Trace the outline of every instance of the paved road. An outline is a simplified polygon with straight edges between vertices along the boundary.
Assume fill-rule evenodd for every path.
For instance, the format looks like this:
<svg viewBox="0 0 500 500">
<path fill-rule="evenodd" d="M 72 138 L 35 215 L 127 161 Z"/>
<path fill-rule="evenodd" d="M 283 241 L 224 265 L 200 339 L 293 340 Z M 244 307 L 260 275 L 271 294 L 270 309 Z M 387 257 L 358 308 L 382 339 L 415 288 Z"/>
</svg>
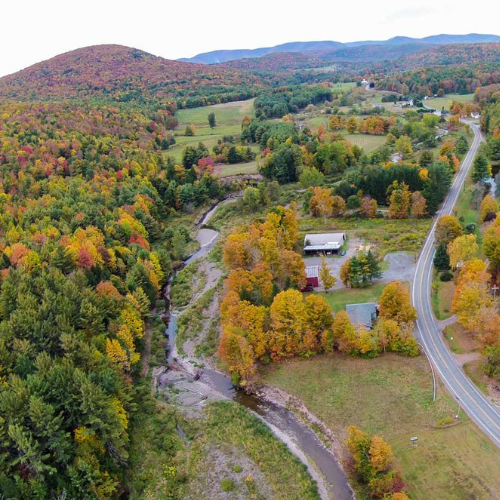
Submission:
<svg viewBox="0 0 500 500">
<path fill-rule="evenodd" d="M 437 325 L 433 312 L 430 299 L 432 276 L 432 262 L 434 251 L 434 234 L 436 221 L 434 221 L 417 264 L 416 272 L 412 292 L 413 301 L 418 313 L 418 317 L 416 335 L 425 348 L 438 374 L 448 389 L 459 403 L 461 407 L 495 444 L 500 447 L 500 410 L 493 406 L 457 365 L 450 352 Z M 471 123 L 475 135 L 473 143 L 468 154 L 464 160 L 445 201 L 438 215 L 446 215 L 451 214 L 480 143 L 483 139 L 478 126 Z"/>
</svg>

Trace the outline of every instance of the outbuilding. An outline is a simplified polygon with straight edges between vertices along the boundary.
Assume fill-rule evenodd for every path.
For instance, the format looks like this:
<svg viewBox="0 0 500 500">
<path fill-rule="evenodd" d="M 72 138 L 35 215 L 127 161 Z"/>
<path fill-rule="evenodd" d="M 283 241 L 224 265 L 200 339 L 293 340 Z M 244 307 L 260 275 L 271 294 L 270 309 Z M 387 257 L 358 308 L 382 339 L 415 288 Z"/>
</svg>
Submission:
<svg viewBox="0 0 500 500">
<path fill-rule="evenodd" d="M 319 286 L 319 266 L 309 266 L 305 268 L 306 274 L 306 285 L 309 285 L 315 288 Z"/>
<path fill-rule="evenodd" d="M 378 305 L 372 301 L 368 303 L 350 304 L 346 304 L 346 311 L 352 324 L 356 326 L 363 326 L 368 329 L 370 329 L 373 327 L 373 323 L 376 319 L 378 315 Z"/>
<path fill-rule="evenodd" d="M 322 233 L 320 234 L 306 234 L 304 240 L 304 254 L 308 255 L 320 253 L 327 254 L 338 254 L 346 241 L 346 237 L 345 233 Z"/>
</svg>

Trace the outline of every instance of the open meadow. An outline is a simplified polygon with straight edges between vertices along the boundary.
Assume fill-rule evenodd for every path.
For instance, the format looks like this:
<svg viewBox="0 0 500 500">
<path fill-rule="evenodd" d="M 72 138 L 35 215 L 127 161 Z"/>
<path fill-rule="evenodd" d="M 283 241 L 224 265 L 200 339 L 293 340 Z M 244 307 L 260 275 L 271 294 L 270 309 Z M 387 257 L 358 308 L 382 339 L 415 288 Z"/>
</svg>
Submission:
<svg viewBox="0 0 500 500">
<path fill-rule="evenodd" d="M 304 233 L 311 232 L 328 232 L 347 231 L 350 237 L 357 237 L 367 244 L 382 258 L 388 253 L 397 251 L 418 252 L 421 248 L 432 222 L 432 219 L 411 219 L 393 220 L 382 218 L 368 219 L 354 218 L 343 219 L 331 218 L 324 224 L 323 219 L 306 216 L 299 219 L 299 230 Z"/>
<path fill-rule="evenodd" d="M 220 104 L 210 106 L 179 110 L 176 115 L 179 121 L 179 125 L 174 133 L 176 144 L 168 150 L 168 154 L 176 161 L 180 161 L 181 157 L 182 151 L 186 146 L 195 145 L 202 142 L 210 149 L 221 139 L 226 135 L 238 135 L 241 131 L 241 123 L 244 116 L 254 117 L 254 109 L 253 105 L 254 99 L 243 101 L 239 101 Z M 183 136 L 186 125 L 194 125 L 196 130 L 194 136 L 189 137 Z M 208 115 L 213 112 L 215 114 L 216 120 L 216 127 L 210 128 L 208 122 Z"/>
<path fill-rule="evenodd" d="M 347 134 L 343 137 L 352 144 L 358 146 L 363 149 L 365 153 L 369 153 L 377 149 L 385 144 L 387 139 L 385 135 L 379 135 L 357 134 Z"/>
<path fill-rule="evenodd" d="M 354 424 L 367 432 L 380 435 L 390 443 L 395 454 L 395 462 L 409 486 L 408 492 L 412 500 L 461 500 L 465 499 L 488 500 L 500 498 L 500 452 L 461 411 L 459 421 L 455 417 L 459 408 L 443 387 L 439 385 L 436 402 L 432 401 L 433 385 L 431 372 L 426 357 L 407 358 L 390 353 L 371 360 L 337 355 L 316 357 L 310 360 L 295 360 L 263 369 L 260 375 L 260 382 L 278 387 L 297 397 L 341 439 L 345 439 L 345 428 Z M 410 437 L 418 437 L 418 447 L 411 447 Z"/>
<path fill-rule="evenodd" d="M 474 94 L 447 94 L 443 97 L 433 98 L 423 101 L 426 105 L 440 111 L 444 107 L 445 111 L 449 111 L 452 102 L 455 101 L 462 103 L 473 102 L 474 98 Z"/>
</svg>

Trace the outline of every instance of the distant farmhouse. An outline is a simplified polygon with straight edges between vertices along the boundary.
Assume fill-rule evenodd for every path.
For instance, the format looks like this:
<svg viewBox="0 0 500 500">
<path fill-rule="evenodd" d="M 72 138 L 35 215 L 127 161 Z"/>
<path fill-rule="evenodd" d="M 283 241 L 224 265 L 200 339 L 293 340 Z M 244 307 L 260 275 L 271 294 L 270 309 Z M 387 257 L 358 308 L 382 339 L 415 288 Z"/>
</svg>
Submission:
<svg viewBox="0 0 500 500">
<path fill-rule="evenodd" d="M 378 308 L 377 304 L 373 302 L 369 302 L 370 303 L 350 304 L 346 305 L 346 311 L 352 324 L 359 326 L 363 326 L 370 330 L 373 326 L 373 322 L 376 320 L 378 313 Z"/>
<path fill-rule="evenodd" d="M 339 253 L 346 240 L 346 236 L 345 233 L 324 233 L 322 234 L 306 234 L 304 241 L 304 254 L 309 255 L 318 253 L 335 254 Z"/>
</svg>

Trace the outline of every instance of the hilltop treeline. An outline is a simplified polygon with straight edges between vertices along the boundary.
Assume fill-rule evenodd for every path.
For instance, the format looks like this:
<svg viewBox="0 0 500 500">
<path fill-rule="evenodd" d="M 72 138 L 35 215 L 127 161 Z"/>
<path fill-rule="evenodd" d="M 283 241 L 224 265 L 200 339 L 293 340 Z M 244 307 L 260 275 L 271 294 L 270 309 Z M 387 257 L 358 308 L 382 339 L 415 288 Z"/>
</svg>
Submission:
<svg viewBox="0 0 500 500">
<path fill-rule="evenodd" d="M 474 93 L 475 90 L 480 87 L 500 82 L 500 72 L 497 65 L 477 65 L 455 66 L 449 66 L 428 68 L 383 76 L 377 79 L 377 88 L 381 90 L 387 90 L 407 94 L 420 95 L 420 96 L 437 94 L 441 88 L 446 93 L 457 93 L 461 94 Z"/>
</svg>

